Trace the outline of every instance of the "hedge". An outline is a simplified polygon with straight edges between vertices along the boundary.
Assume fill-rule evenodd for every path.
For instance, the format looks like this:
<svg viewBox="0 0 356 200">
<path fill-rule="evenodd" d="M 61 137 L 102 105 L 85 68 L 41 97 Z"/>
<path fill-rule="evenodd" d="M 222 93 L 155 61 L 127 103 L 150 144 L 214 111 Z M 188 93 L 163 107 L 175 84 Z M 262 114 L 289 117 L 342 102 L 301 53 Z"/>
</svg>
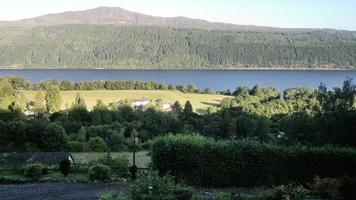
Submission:
<svg viewBox="0 0 356 200">
<path fill-rule="evenodd" d="M 324 177 L 339 177 L 344 175 L 355 176 L 356 162 L 356 151 L 351 149 L 332 147 L 309 148 L 296 146 L 288 147 L 256 142 L 251 140 L 229 141 L 216 141 L 195 135 L 177 136 L 171 135 L 157 138 L 153 143 L 151 151 L 153 167 L 162 174 L 170 174 L 174 176 L 179 180 L 190 184 L 204 186 L 216 186 L 220 187 L 231 186 L 238 186 L 279 185 L 289 183 L 292 181 L 304 184 L 312 181 L 313 177 L 317 176 Z"/>
</svg>

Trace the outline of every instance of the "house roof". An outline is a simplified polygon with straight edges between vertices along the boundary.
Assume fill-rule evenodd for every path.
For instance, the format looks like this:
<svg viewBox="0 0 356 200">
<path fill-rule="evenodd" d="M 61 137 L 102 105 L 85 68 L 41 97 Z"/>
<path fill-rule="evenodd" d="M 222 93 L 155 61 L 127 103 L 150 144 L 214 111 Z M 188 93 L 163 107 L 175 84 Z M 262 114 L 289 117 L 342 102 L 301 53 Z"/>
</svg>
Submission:
<svg viewBox="0 0 356 200">
<path fill-rule="evenodd" d="M 1 155 L 1 156 L 5 161 L 6 164 L 11 165 L 20 165 L 28 163 L 38 162 L 49 165 L 57 165 L 63 160 L 69 159 L 71 162 L 75 162 L 72 156 L 69 152 L 35 152 L 33 153 L 6 153 Z"/>
</svg>

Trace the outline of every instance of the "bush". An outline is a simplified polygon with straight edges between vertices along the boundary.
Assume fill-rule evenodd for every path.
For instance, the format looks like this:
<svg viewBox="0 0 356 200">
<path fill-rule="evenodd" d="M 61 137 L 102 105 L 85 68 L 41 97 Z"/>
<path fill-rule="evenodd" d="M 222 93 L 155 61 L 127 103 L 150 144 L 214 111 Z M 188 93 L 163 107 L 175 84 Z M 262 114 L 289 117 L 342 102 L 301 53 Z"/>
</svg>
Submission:
<svg viewBox="0 0 356 200">
<path fill-rule="evenodd" d="M 105 142 L 102 138 L 98 137 L 93 137 L 95 138 L 90 138 L 90 139 L 87 144 L 90 150 L 90 151 L 95 152 L 103 152 L 107 151 L 108 148 Z"/>
<path fill-rule="evenodd" d="M 87 174 L 89 170 L 89 166 L 85 164 L 74 164 L 71 168 L 71 172 L 74 174 Z"/>
<path fill-rule="evenodd" d="M 189 200 L 193 198 L 194 189 L 190 187 L 184 187 L 177 185 L 174 192 L 175 200 Z"/>
<path fill-rule="evenodd" d="M 276 187 L 273 188 L 265 191 L 261 194 L 259 194 L 255 196 L 246 196 L 237 198 L 237 199 L 246 200 L 288 200 L 302 200 L 306 199 L 309 192 L 308 190 L 301 186 L 297 186 L 290 184 L 288 185 L 284 185 Z M 228 198 L 231 199 L 235 199 L 233 198 Z"/>
<path fill-rule="evenodd" d="M 75 141 L 70 141 L 68 144 L 68 148 L 70 152 L 84 152 L 85 150 L 85 144 L 81 142 Z"/>
<path fill-rule="evenodd" d="M 105 165 L 99 164 L 97 164 L 93 166 L 89 169 L 89 179 L 92 180 L 109 180 L 111 175 L 111 171 L 109 167 Z"/>
<path fill-rule="evenodd" d="M 105 194 L 100 197 L 100 200 L 129 200 L 125 197 L 122 197 L 115 194 L 109 193 L 107 194 Z"/>
<path fill-rule="evenodd" d="M 59 166 L 60 170 L 65 177 L 69 174 L 71 164 L 69 160 L 67 159 L 61 161 Z"/>
<path fill-rule="evenodd" d="M 313 194 L 317 195 L 318 197 L 325 198 L 337 199 L 340 198 L 340 192 L 339 190 L 342 185 L 340 179 L 336 178 L 321 178 L 317 176 L 313 179 L 313 183 L 309 184 L 309 186 Z"/>
<path fill-rule="evenodd" d="M 151 171 L 146 174 L 140 174 L 134 183 L 131 189 L 131 195 L 133 200 L 152 200 L 156 199 L 165 200 L 170 200 L 174 199 L 175 185 L 174 180 L 173 182 L 173 177 L 167 175 L 162 177 L 159 176 L 157 172 L 153 172 Z"/>
<path fill-rule="evenodd" d="M 110 167 L 113 174 L 118 176 L 121 177 L 127 177 L 128 173 L 129 159 L 122 155 L 120 155 L 115 158 L 110 157 L 112 156 L 107 156 L 100 158 L 95 162 L 98 163 L 109 166 Z"/>
<path fill-rule="evenodd" d="M 122 155 L 119 156 L 113 159 L 112 168 L 113 173 L 114 173 L 120 177 L 127 177 L 128 175 L 128 173 L 129 159 Z"/>
<path fill-rule="evenodd" d="M 330 177 L 340 177 L 344 175 L 352 176 L 354 172 L 354 168 L 353 163 L 356 163 L 356 154 L 355 150 L 340 148 L 325 147 L 321 148 L 287 147 L 257 142 L 249 140 L 235 141 L 216 141 L 202 137 L 189 135 L 185 136 L 180 135 L 176 136 L 171 135 L 169 136 L 157 138 L 154 142 L 151 149 L 153 167 L 163 174 L 169 173 L 178 179 L 190 184 L 205 186 L 216 186 L 220 187 L 233 186 L 280 185 L 288 183 L 292 181 L 304 184 L 310 182 L 315 176 Z"/>
<path fill-rule="evenodd" d="M 39 163 L 32 163 L 34 164 L 29 164 L 25 166 L 24 173 L 25 177 L 31 178 L 32 179 L 36 179 L 40 178 L 43 174 L 43 165 Z"/>
</svg>

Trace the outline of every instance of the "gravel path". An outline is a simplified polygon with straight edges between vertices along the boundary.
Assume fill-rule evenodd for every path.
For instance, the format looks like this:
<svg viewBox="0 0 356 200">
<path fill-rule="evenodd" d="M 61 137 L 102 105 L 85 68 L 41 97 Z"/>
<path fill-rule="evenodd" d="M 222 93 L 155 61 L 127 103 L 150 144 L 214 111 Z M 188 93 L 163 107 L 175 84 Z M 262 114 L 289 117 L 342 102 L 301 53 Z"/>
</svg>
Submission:
<svg viewBox="0 0 356 200">
<path fill-rule="evenodd" d="M 0 185 L 0 200 L 97 200 L 102 193 L 109 192 L 114 192 L 118 193 L 127 194 L 129 185 L 124 183 L 106 184 L 101 183 L 95 184 L 66 183 L 33 183 L 31 184 L 24 184 L 4 185 Z"/>
</svg>

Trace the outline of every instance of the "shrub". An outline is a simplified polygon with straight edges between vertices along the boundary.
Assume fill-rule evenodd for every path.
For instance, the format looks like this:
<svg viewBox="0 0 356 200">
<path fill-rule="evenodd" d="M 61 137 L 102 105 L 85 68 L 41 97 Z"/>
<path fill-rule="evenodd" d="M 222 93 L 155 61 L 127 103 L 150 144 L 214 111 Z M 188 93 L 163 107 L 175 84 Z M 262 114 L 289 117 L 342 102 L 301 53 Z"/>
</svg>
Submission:
<svg viewBox="0 0 356 200">
<path fill-rule="evenodd" d="M 43 174 L 43 165 L 39 163 L 32 163 L 34 164 L 29 164 L 25 166 L 24 173 L 25 177 L 31 178 L 32 179 L 36 179 L 40 178 Z"/>
<path fill-rule="evenodd" d="M 169 173 L 178 179 L 190 184 L 205 186 L 216 186 L 220 187 L 233 186 L 280 185 L 288 183 L 292 181 L 302 183 L 308 183 L 314 176 L 331 177 L 340 177 L 344 175 L 352 176 L 354 172 L 354 166 L 352 164 L 356 162 L 356 154 L 355 150 L 342 148 L 330 147 L 315 148 L 297 147 L 285 147 L 248 140 L 232 141 L 216 141 L 202 137 L 189 135 L 187 136 L 178 135 L 178 136 L 169 135 L 164 137 L 157 138 L 154 142 L 151 149 L 152 161 L 153 167 L 163 174 Z"/>
<path fill-rule="evenodd" d="M 109 167 L 105 165 L 99 164 L 97 164 L 93 166 L 89 169 L 89 176 L 90 180 L 106 180 L 110 179 L 111 171 Z"/>
<path fill-rule="evenodd" d="M 112 167 L 112 172 L 116 175 L 120 177 L 127 177 L 128 173 L 129 160 L 125 156 L 119 155 L 119 156 L 113 159 L 111 167 Z"/>
<path fill-rule="evenodd" d="M 150 171 L 146 174 L 140 174 L 134 183 L 131 189 L 131 195 L 133 200 L 151 200 L 155 199 L 166 200 L 170 200 L 174 199 L 175 184 L 173 180 L 173 177 L 167 175 L 162 177 L 159 176 L 157 172 L 154 172 Z"/>
<path fill-rule="evenodd" d="M 70 162 L 68 159 L 63 160 L 61 161 L 59 166 L 60 170 L 64 176 L 67 176 L 69 174 L 70 168 L 71 163 Z"/>
<path fill-rule="evenodd" d="M 216 193 L 214 194 L 215 198 L 213 199 L 218 200 L 232 200 L 232 195 L 229 193 L 221 192 Z"/>
<path fill-rule="evenodd" d="M 100 158 L 96 161 L 93 163 L 98 163 L 109 166 L 111 168 L 112 174 L 116 175 L 120 177 L 126 177 L 128 174 L 129 159 L 122 155 L 120 155 L 115 158 L 113 158 L 110 156 L 105 156 Z"/>
<path fill-rule="evenodd" d="M 90 138 L 90 139 L 87 144 L 89 148 L 92 152 L 103 152 L 107 151 L 108 148 L 105 142 L 102 138 L 98 137 L 93 137 L 95 138 Z"/>
<path fill-rule="evenodd" d="M 245 200 L 281 200 L 285 199 L 294 200 L 305 200 L 309 192 L 308 190 L 301 186 L 297 186 L 290 184 L 288 185 L 283 185 L 267 190 L 261 194 L 255 195 L 257 196 L 247 196 L 238 198 L 238 199 Z"/>
<path fill-rule="evenodd" d="M 193 198 L 193 194 L 194 192 L 193 188 L 189 187 L 184 187 L 177 185 L 174 192 L 175 200 L 189 200 Z"/>
<path fill-rule="evenodd" d="M 339 190 L 342 185 L 340 180 L 337 178 L 321 178 L 317 176 L 313 179 L 313 181 L 309 186 L 313 194 L 314 194 L 322 198 L 326 198 L 337 199 L 340 197 L 340 192 Z"/>
<path fill-rule="evenodd" d="M 115 194 L 109 193 L 105 194 L 103 194 L 100 198 L 100 200 L 128 200 L 126 197 L 122 197 Z"/>
<path fill-rule="evenodd" d="M 68 144 L 68 148 L 70 152 L 84 152 L 85 150 L 85 144 L 81 142 L 75 141 L 70 141 Z"/>
</svg>

